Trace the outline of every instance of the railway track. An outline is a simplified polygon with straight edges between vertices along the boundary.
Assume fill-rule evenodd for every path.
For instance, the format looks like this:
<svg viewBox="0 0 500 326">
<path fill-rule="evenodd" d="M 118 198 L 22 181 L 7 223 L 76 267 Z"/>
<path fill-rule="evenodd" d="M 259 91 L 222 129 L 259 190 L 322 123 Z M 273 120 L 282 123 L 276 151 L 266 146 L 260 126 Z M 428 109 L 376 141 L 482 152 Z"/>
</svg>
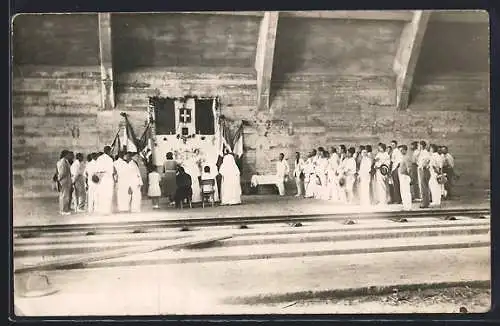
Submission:
<svg viewBox="0 0 500 326">
<path fill-rule="evenodd" d="M 62 234 L 87 233 L 94 234 L 98 232 L 109 233 L 133 233 L 159 231 L 166 229 L 179 228 L 185 229 L 227 226 L 240 226 L 245 225 L 291 223 L 294 224 L 301 223 L 354 220 L 398 219 L 419 218 L 431 218 L 452 219 L 458 216 L 463 216 L 473 218 L 488 218 L 490 214 L 490 209 L 481 208 L 479 209 L 444 209 L 434 210 L 402 211 L 362 213 L 316 214 L 300 215 L 268 216 L 254 217 L 228 217 L 212 218 L 214 217 L 186 219 L 146 221 L 105 222 L 99 223 L 60 224 L 48 225 L 24 226 L 13 227 L 14 238 L 27 238 L 49 236 L 56 234 Z"/>
</svg>

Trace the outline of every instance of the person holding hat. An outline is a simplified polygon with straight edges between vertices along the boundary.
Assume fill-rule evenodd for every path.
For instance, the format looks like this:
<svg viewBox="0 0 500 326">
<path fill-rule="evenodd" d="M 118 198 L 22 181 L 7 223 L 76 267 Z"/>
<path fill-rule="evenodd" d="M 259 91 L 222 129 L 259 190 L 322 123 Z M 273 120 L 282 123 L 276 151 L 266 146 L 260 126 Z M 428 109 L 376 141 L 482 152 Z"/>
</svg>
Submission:
<svg viewBox="0 0 500 326">
<path fill-rule="evenodd" d="M 389 196 L 387 179 L 388 173 L 389 175 L 390 157 L 386 150 L 386 145 L 383 143 L 378 143 L 378 151 L 375 157 L 375 174 L 374 178 L 375 196 L 375 202 L 380 205 L 385 205 L 390 201 Z"/>
<path fill-rule="evenodd" d="M 97 180 L 97 194 L 98 198 L 96 210 L 99 213 L 103 215 L 108 215 L 112 213 L 112 208 L 114 188 L 114 183 L 115 169 L 113 164 L 113 160 L 111 156 L 111 146 L 105 146 L 104 149 L 103 154 L 98 157 L 95 164 L 95 174 L 92 176 L 93 180 Z"/>
<path fill-rule="evenodd" d="M 429 183 L 429 187 L 431 194 L 431 205 L 434 207 L 440 207 L 441 203 L 442 192 L 441 185 L 438 181 L 438 177 L 441 173 L 442 167 L 442 162 L 440 156 L 438 152 L 438 147 L 434 144 L 430 144 L 429 149 L 430 147 L 430 153 L 429 170 L 430 174 Z"/>
</svg>

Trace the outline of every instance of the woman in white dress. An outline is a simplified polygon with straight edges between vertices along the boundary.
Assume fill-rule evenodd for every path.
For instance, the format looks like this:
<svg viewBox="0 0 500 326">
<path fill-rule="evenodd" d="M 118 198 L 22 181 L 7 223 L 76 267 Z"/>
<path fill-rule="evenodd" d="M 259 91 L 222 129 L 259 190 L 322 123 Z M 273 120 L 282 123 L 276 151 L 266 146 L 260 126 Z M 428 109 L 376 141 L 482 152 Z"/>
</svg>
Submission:
<svg viewBox="0 0 500 326">
<path fill-rule="evenodd" d="M 356 170 L 356 162 L 354 158 L 355 151 L 355 147 L 350 147 L 342 164 L 343 177 L 345 178 L 345 195 L 346 203 L 350 204 L 353 203 L 354 197 L 354 186 Z"/>
<path fill-rule="evenodd" d="M 385 166 L 390 167 L 390 157 L 386 150 L 386 145 L 380 142 L 378 146 L 378 151 L 375 157 L 375 168 L 376 170 L 374 178 L 375 196 L 376 194 L 375 202 L 380 205 L 388 204 L 390 200 L 388 185 L 387 176 L 382 174 L 380 169 L 382 165 L 387 165 Z"/>
<path fill-rule="evenodd" d="M 219 171 L 222 177 L 221 188 L 221 205 L 233 205 L 241 203 L 241 195 L 240 172 L 233 155 L 228 152 L 224 157 L 221 165 Z"/>
<path fill-rule="evenodd" d="M 370 194 L 371 172 L 372 160 L 368 153 L 366 149 L 361 151 L 361 160 L 358 175 L 359 182 L 358 185 L 358 192 L 361 206 L 369 206 L 371 203 Z"/>
<path fill-rule="evenodd" d="M 431 206 L 438 207 L 441 205 L 441 200 L 442 192 L 441 185 L 437 182 L 437 177 L 441 172 L 442 166 L 442 162 L 439 154 L 437 151 L 437 147 L 434 143 L 429 145 L 430 151 L 430 159 L 429 168 L 430 172 L 429 187 L 431 194 Z"/>
</svg>

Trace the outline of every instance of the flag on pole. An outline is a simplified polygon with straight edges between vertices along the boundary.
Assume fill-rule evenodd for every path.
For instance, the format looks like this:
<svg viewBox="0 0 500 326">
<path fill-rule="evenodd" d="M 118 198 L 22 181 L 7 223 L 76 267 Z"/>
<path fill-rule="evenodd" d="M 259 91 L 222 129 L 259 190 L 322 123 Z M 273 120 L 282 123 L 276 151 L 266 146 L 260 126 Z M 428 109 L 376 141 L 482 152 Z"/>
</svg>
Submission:
<svg viewBox="0 0 500 326">
<path fill-rule="evenodd" d="M 111 155 L 115 158 L 122 149 L 122 147 L 119 134 L 120 133 L 119 130 L 117 134 L 116 134 L 111 146 L 112 150 L 111 151 Z"/>
<path fill-rule="evenodd" d="M 241 123 L 237 130 L 233 139 L 233 152 L 238 159 L 242 157 L 243 153 L 243 123 Z"/>
<path fill-rule="evenodd" d="M 152 157 L 152 144 L 151 127 L 151 123 L 149 122 L 140 139 L 138 143 L 139 147 L 140 155 L 145 162 L 150 162 Z"/>
<path fill-rule="evenodd" d="M 123 131 L 123 134 L 121 142 L 123 147 L 129 152 L 137 153 L 138 152 L 137 143 L 137 139 L 134 132 L 133 128 L 129 121 L 126 113 L 121 113 L 125 120 L 125 127 Z"/>
<path fill-rule="evenodd" d="M 232 147 L 230 134 L 230 130 L 228 124 L 226 120 L 223 120 L 221 124 L 221 154 L 223 156 L 227 150 L 231 153 L 233 152 Z"/>
</svg>

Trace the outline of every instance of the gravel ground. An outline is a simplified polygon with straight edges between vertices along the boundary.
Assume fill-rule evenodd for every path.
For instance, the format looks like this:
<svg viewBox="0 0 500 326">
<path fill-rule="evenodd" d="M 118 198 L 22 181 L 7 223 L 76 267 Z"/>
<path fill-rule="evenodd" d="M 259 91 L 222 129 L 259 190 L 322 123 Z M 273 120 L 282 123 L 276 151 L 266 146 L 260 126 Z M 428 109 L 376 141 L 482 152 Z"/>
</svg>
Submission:
<svg viewBox="0 0 500 326">
<path fill-rule="evenodd" d="M 338 299 L 312 300 L 308 300 L 277 304 L 269 305 L 265 308 L 260 305 L 254 306 L 259 310 L 259 308 L 270 309 L 276 311 L 279 309 L 281 313 L 378 313 L 461 313 L 484 313 L 489 311 L 491 303 L 491 291 L 488 289 L 483 289 L 464 287 L 454 287 L 443 289 L 433 289 L 410 292 L 406 291 L 398 292 L 396 289 L 393 294 L 382 296 L 369 296 Z"/>
</svg>

